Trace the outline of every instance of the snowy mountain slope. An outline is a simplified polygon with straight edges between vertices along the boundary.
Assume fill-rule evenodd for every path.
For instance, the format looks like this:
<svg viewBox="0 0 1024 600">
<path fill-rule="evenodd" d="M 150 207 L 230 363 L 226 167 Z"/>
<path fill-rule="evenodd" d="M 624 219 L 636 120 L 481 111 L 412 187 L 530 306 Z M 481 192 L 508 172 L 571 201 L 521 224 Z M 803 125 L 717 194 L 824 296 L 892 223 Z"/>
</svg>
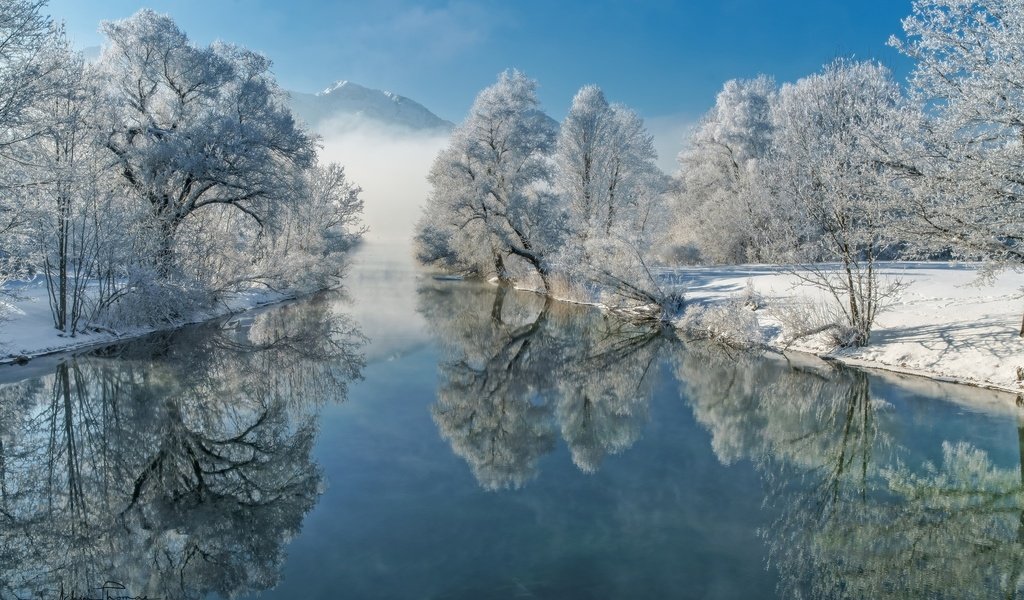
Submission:
<svg viewBox="0 0 1024 600">
<path fill-rule="evenodd" d="M 420 104 L 410 99 L 390 92 L 368 88 L 349 81 L 339 81 L 317 94 L 289 92 L 292 109 L 299 119 L 305 122 L 316 131 L 329 121 L 371 121 L 390 126 L 399 126 L 414 130 L 429 130 L 450 131 L 454 124 L 439 117 Z"/>
</svg>

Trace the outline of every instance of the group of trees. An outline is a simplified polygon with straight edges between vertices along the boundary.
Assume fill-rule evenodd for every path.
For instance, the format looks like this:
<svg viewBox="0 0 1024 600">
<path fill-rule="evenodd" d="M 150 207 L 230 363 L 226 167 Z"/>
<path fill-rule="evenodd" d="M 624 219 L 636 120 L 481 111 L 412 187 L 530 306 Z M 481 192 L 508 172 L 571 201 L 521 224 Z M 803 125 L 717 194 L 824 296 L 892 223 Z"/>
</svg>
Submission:
<svg viewBox="0 0 1024 600">
<path fill-rule="evenodd" d="M 428 178 L 433 188 L 416 231 L 417 256 L 421 262 L 469 274 L 528 284 L 532 280 L 547 290 L 593 297 L 595 283 L 611 283 L 603 287 L 624 295 L 653 301 L 660 292 L 646 265 L 650 250 L 665 231 L 667 178 L 656 167 L 652 138 L 636 113 L 624 106 L 609 103 L 599 88 L 587 85 L 577 93 L 562 126 L 541 111 L 536 94 L 537 83 L 518 71 L 508 71 L 478 95 L 466 120 L 453 132 L 450 143 L 438 156 Z"/>
<path fill-rule="evenodd" d="M 904 21 L 905 39 L 892 38 L 890 44 L 916 61 L 906 92 L 879 63 L 836 60 L 818 73 L 779 87 L 768 77 L 727 82 L 713 107 L 694 130 L 682 155 L 674 254 L 678 258 L 715 263 L 766 262 L 798 264 L 811 281 L 832 292 L 857 345 L 867 343 L 874 316 L 889 289 L 879 281 L 874 265 L 878 258 L 948 256 L 986 260 L 989 270 L 1024 267 L 1024 110 L 1024 82 L 1020 75 L 1024 30 L 1023 4 L 1013 0 L 916 0 L 912 15 Z M 816 268 L 823 261 L 838 261 L 839 270 Z"/>
<path fill-rule="evenodd" d="M 895 288 L 879 278 L 875 262 L 902 256 L 985 259 L 990 270 L 1024 267 L 1024 80 L 1020 68 L 1024 43 L 1024 5 L 1018 0 L 916 0 L 903 37 L 889 43 L 917 62 L 905 90 L 885 66 L 873 61 L 836 60 L 815 74 L 779 87 L 769 76 L 726 82 L 713 108 L 693 130 L 680 159 L 681 169 L 673 185 L 655 169 L 651 139 L 634 111 L 607 102 L 597 86 L 580 89 L 561 127 L 540 112 L 533 82 L 517 71 L 507 72 L 481 94 L 430 172 L 432 190 L 417 233 L 419 260 L 448 269 L 522 283 L 538 274 L 548 293 L 592 300 L 608 290 L 641 303 L 672 303 L 650 274 L 649 261 L 721 263 L 769 262 L 796 265 L 796 272 L 834 297 L 817 330 L 833 327 L 839 344 L 868 344 L 875 315 Z"/>
<path fill-rule="evenodd" d="M 47 283 L 55 326 L 70 336 L 97 324 L 112 326 L 174 320 L 191 308 L 210 305 L 227 292 L 257 286 L 293 292 L 324 288 L 340 274 L 343 253 L 359 239 L 360 191 L 337 165 L 317 164 L 317 139 L 296 122 L 264 56 L 220 41 L 206 47 L 192 43 L 170 18 L 145 9 L 125 20 L 102 24 L 106 40 L 100 59 L 90 65 L 71 49 L 62 29 L 41 13 L 44 3 L 37 0 L 0 1 L 0 131 L 0 280 L 41 276 Z"/>
</svg>

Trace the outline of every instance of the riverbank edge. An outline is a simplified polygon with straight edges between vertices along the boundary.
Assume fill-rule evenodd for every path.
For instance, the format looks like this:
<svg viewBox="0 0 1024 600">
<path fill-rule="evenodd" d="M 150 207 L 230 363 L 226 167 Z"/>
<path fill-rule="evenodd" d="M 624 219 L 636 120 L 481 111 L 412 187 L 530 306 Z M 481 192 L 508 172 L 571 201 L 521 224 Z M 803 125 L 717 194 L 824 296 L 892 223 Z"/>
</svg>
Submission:
<svg viewBox="0 0 1024 600">
<path fill-rule="evenodd" d="M 18 366 L 39 358 L 78 354 L 109 345 L 127 342 L 145 337 L 152 334 L 175 331 L 191 326 L 207 323 L 232 316 L 301 299 L 326 290 L 297 293 L 285 293 L 277 292 L 261 294 L 258 300 L 235 306 L 226 303 L 217 308 L 199 313 L 192 318 L 169 323 L 165 326 L 131 328 L 123 332 L 97 332 L 66 338 L 69 343 L 58 347 L 49 347 L 0 355 L 0 367 L 9 366 Z"/>
<path fill-rule="evenodd" d="M 794 348 L 763 341 L 751 342 L 751 349 L 769 352 L 784 358 L 794 355 L 812 357 L 827 362 L 836 362 L 846 367 L 867 371 L 877 371 L 919 378 L 945 384 L 965 386 L 998 393 L 1006 398 L 1010 406 L 1024 407 L 1024 389 L 1020 388 L 1016 389 L 986 380 L 977 380 L 972 378 L 952 376 L 928 370 L 902 367 L 879 361 L 841 355 L 842 349 L 827 351 L 817 351 L 809 349 Z M 609 314 L 627 314 L 632 311 L 646 309 L 642 307 L 626 310 L 620 309 L 601 303 L 562 298 L 531 287 L 512 285 L 514 289 L 550 297 L 554 301 L 593 307 Z M 686 338 L 680 318 L 668 324 L 681 337 Z M 499 285 L 493 278 L 489 283 Z M 707 341 L 712 344 L 717 342 Z"/>
</svg>

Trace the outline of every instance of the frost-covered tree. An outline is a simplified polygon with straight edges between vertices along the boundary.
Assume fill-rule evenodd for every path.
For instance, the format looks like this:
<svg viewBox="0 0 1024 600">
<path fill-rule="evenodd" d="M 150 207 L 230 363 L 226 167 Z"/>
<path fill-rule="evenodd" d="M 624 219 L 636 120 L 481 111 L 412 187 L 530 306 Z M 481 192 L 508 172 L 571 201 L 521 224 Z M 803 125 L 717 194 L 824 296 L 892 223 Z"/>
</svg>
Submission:
<svg viewBox="0 0 1024 600">
<path fill-rule="evenodd" d="M 48 77 L 55 64 L 45 59 L 47 50 L 54 42 L 56 31 L 53 27 L 50 18 L 41 12 L 46 0 L 3 0 L 0 4 L 0 124 L 4 125 L 0 136 L 0 144 L 8 145 L 34 133 L 31 120 L 27 119 L 27 110 L 40 96 L 52 90 L 53 80 Z"/>
<path fill-rule="evenodd" d="M 106 83 L 103 99 L 108 108 L 98 123 L 106 146 L 131 193 L 149 209 L 155 245 L 150 256 L 161 277 L 169 277 L 175 268 L 175 238 L 182 226 L 197 213 L 210 217 L 215 208 L 244 215 L 258 233 L 273 218 L 275 210 L 294 192 L 294 172 L 311 166 L 316 155 L 312 138 L 296 124 L 270 71 L 270 60 L 251 51 L 219 42 L 204 48 L 194 45 L 169 17 L 144 9 L 128 19 L 102 24 L 108 41 L 98 64 L 98 75 Z"/>
<path fill-rule="evenodd" d="M 718 263 L 759 262 L 774 257 L 772 249 L 783 241 L 776 238 L 783 228 L 762 174 L 763 164 L 772 147 L 774 128 L 771 113 L 778 91 L 773 80 L 765 75 L 751 80 L 730 80 L 716 96 L 716 103 L 690 135 L 687 148 L 680 154 L 681 198 L 677 243 L 694 245 L 704 261 Z"/>
<path fill-rule="evenodd" d="M 26 111 L 36 133 L 16 146 L 26 179 L 22 195 L 26 225 L 31 237 L 29 261 L 44 274 L 55 328 L 73 336 L 79 331 L 79 321 L 94 313 L 100 296 L 87 297 L 89 279 L 96 279 L 105 245 L 115 250 L 119 235 L 111 230 L 121 224 L 112 205 L 109 162 L 95 141 L 95 131 L 91 124 L 99 110 L 95 80 L 88 75 L 82 57 L 70 50 L 68 40 L 58 34 L 43 56 L 48 65 L 49 92 L 36 100 Z"/>
<path fill-rule="evenodd" d="M 594 282 L 606 283 L 609 278 L 627 277 L 626 283 L 640 287 L 649 279 L 645 274 L 637 281 L 620 263 L 631 263 L 637 253 L 646 256 L 666 220 L 664 203 L 665 177 L 657 167 L 652 138 L 635 112 L 622 105 L 609 104 L 600 88 L 590 85 L 581 88 L 574 98 L 568 114 L 560 129 L 555 155 L 556 189 L 567 217 L 565 240 L 554 261 L 562 275 L 579 284 Z"/>
<path fill-rule="evenodd" d="M 2 285 L 11 276 L 44 275 L 55 327 L 72 336 L 89 329 L 163 323 L 180 319 L 190 308 L 207 308 L 223 294 L 260 286 L 292 294 L 334 286 L 345 265 L 344 254 L 357 243 L 364 229 L 359 222 L 361 191 L 338 165 L 317 165 L 315 138 L 297 126 L 264 56 L 219 42 L 204 48 L 191 43 L 170 18 L 145 9 L 128 19 L 102 25 L 108 41 L 98 62 L 89 66 L 71 50 L 62 30 L 39 12 L 43 2 L 0 1 L 0 296 L 10 291 Z"/>
<path fill-rule="evenodd" d="M 1024 3 L 1020 0 L 914 0 L 912 15 L 903 21 L 905 39 L 891 38 L 890 43 L 917 62 L 910 79 L 912 97 L 920 104 L 924 121 L 917 149 L 904 167 L 918 184 L 911 208 L 922 227 L 918 237 L 924 245 L 950 247 L 961 255 L 983 255 L 992 271 L 1003 268 L 1024 269 L 1024 76 Z"/>
<path fill-rule="evenodd" d="M 0 146 L 3 150 L 3 156 L 0 160 L 0 257 L 0 296 L 5 281 L 25 270 L 27 263 L 24 250 L 31 237 L 26 229 L 24 199 L 20 192 L 31 180 L 24 170 L 23 159 L 11 148 L 38 134 L 38 124 L 32 120 L 29 109 L 50 91 L 53 80 L 47 76 L 54 65 L 46 55 L 55 42 L 55 31 L 49 18 L 42 11 L 45 0 L 1 0 L 0 5 Z"/>
<path fill-rule="evenodd" d="M 557 127 L 555 122 L 541 111 L 536 94 L 537 83 L 518 71 L 505 71 L 496 82 L 479 93 L 466 119 L 452 134 L 450 144 L 437 156 L 428 178 L 432 189 L 416 232 L 420 261 L 497 277 L 504 280 L 534 272 L 546 283 L 549 270 L 546 257 L 560 235 L 561 221 L 554 198 L 546 191 L 551 181 L 550 154 L 554 146 Z"/>
<path fill-rule="evenodd" d="M 838 60 L 819 73 L 782 87 L 772 113 L 774 128 L 774 147 L 769 168 L 779 199 L 791 220 L 802 222 L 803 235 L 798 240 L 801 256 L 840 261 L 839 271 L 806 263 L 797 271 L 805 280 L 826 290 L 835 299 L 842 323 L 824 324 L 845 330 L 836 340 L 844 344 L 867 345 L 874 319 L 893 287 L 880 280 L 874 263 L 889 250 L 892 243 L 887 225 L 893 208 L 906 196 L 896 183 L 902 175 L 886 167 L 890 142 L 901 137 L 905 110 L 899 86 L 893 81 L 887 68 L 875 63 Z"/>
<path fill-rule="evenodd" d="M 254 285 L 283 290 L 318 290 L 335 286 L 347 263 L 346 254 L 359 240 L 364 230 L 360 220 L 363 204 L 358 186 L 350 181 L 341 165 L 330 164 L 325 166 L 318 165 L 294 174 L 289 200 L 276 207 L 271 218 L 240 251 L 224 251 L 234 249 L 240 231 L 245 232 L 252 223 L 247 215 L 233 210 L 212 210 L 202 219 L 188 220 L 178 232 L 179 242 L 192 249 L 188 255 L 179 257 L 178 263 L 217 293 Z"/>
<path fill-rule="evenodd" d="M 594 237 L 613 235 L 639 237 L 652 226 L 651 220 L 657 208 L 656 202 L 663 187 L 662 175 L 655 165 L 656 155 L 652 138 L 636 113 L 624 106 L 609 104 L 600 88 L 590 84 L 579 90 L 560 129 L 555 156 L 557 190 L 566 207 L 569 219 L 568 228 L 573 235 L 572 243 L 583 245 Z"/>
</svg>

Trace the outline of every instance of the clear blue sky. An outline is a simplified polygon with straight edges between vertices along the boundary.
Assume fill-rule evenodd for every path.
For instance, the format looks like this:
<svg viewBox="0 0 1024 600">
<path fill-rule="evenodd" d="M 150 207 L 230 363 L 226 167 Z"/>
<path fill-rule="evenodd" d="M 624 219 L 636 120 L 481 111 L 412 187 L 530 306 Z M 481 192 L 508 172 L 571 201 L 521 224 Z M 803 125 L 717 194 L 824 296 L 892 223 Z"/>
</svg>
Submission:
<svg viewBox="0 0 1024 600">
<path fill-rule="evenodd" d="M 143 6 L 170 14 L 195 41 L 205 43 L 219 39 L 255 48 L 272 58 L 279 81 L 289 90 L 316 91 L 341 78 L 411 97 L 447 119 L 460 121 L 476 93 L 506 67 L 517 67 L 540 81 L 544 106 L 556 119 L 562 117 L 575 90 L 585 83 L 598 83 L 612 100 L 627 103 L 646 117 L 671 116 L 693 119 L 709 108 L 723 81 L 767 72 L 780 81 L 794 80 L 838 56 L 880 59 L 902 77 L 909 65 L 885 44 L 889 34 L 900 32 L 900 19 L 910 13 L 910 0 L 752 0 L 682 1 L 518 0 L 462 2 L 262 0 L 50 0 L 49 13 L 64 22 L 78 47 L 98 45 L 103 41 L 97 30 L 99 20 L 125 18 Z"/>
</svg>

